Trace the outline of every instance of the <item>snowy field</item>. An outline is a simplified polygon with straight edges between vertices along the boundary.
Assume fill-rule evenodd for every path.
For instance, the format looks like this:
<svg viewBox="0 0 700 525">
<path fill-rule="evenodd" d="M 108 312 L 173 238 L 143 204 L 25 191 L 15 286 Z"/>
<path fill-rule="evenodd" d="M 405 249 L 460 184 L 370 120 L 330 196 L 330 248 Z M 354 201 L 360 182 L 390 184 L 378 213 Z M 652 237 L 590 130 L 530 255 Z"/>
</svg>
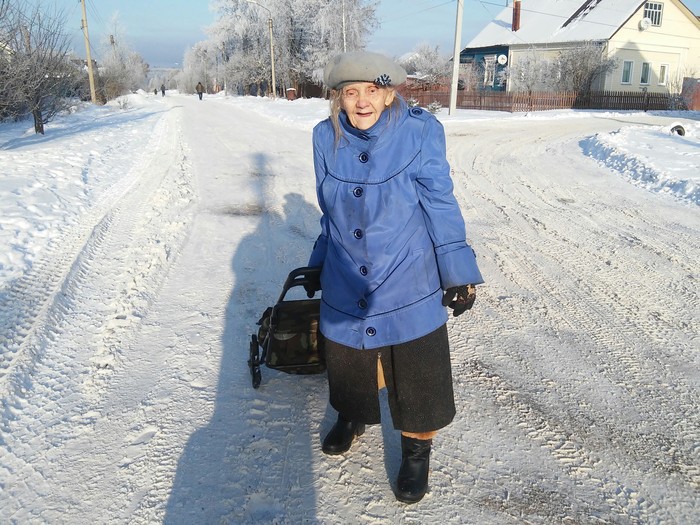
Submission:
<svg viewBox="0 0 700 525">
<path fill-rule="evenodd" d="M 400 441 L 383 402 L 384 419 L 340 457 L 323 456 L 319 443 L 336 418 L 327 403 L 325 376 L 291 376 L 264 368 L 261 389 L 252 389 L 246 363 L 249 339 L 263 310 L 275 302 L 288 271 L 305 264 L 319 229 L 311 154 L 311 128 L 328 113 L 325 101 L 183 96 L 170 91 L 165 98 L 141 93 L 107 107 L 81 106 L 47 126 L 46 136 L 34 136 L 31 123 L 0 124 L 0 523 L 141 524 L 345 523 L 574 524 L 700 524 L 700 234 L 700 112 L 560 112 L 514 114 L 441 110 L 456 191 L 486 284 L 479 287 L 475 309 L 449 323 L 458 416 L 434 441 L 429 494 L 416 506 L 397 503 L 391 489 L 400 461 Z M 669 133 L 680 122 L 686 136 Z"/>
</svg>

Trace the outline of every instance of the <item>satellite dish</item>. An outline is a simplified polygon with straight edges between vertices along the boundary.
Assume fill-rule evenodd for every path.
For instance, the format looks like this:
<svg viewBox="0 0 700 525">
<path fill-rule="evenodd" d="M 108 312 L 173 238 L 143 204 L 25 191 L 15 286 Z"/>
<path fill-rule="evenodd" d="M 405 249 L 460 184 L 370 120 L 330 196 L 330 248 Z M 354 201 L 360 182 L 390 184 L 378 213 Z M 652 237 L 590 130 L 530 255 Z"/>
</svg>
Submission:
<svg viewBox="0 0 700 525">
<path fill-rule="evenodd" d="M 644 31 L 648 29 L 651 26 L 652 22 L 650 18 L 646 17 L 645 17 L 641 19 L 639 23 L 639 27 L 640 31 Z"/>
<path fill-rule="evenodd" d="M 504 65 L 507 63 L 508 59 L 506 55 L 502 54 L 498 56 L 497 59 L 498 64 L 503 65 Z"/>
</svg>

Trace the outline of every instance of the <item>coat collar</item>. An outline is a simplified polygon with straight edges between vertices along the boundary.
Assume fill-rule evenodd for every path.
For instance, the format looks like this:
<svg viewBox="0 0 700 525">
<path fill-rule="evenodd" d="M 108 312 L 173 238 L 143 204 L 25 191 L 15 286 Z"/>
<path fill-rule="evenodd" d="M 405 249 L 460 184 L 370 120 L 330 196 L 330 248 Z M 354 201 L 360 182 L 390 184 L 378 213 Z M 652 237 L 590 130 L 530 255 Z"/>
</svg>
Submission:
<svg viewBox="0 0 700 525">
<path fill-rule="evenodd" d="M 401 123 L 407 116 L 407 105 L 403 99 L 397 93 L 398 107 L 392 106 L 383 111 L 378 120 L 375 124 L 366 130 L 360 130 L 352 126 L 349 121 L 346 112 L 341 110 L 339 114 L 339 121 L 342 129 L 346 137 L 350 143 L 363 147 L 372 147 L 379 142 L 384 142 L 392 136 Z"/>
</svg>

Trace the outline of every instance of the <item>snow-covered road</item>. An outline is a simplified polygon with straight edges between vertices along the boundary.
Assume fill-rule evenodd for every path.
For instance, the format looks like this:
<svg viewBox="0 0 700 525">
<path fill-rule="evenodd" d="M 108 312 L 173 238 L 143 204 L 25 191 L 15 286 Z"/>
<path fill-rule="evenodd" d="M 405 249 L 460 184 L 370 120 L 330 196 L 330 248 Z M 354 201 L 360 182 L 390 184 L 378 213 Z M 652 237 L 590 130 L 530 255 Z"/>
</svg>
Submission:
<svg viewBox="0 0 700 525">
<path fill-rule="evenodd" d="M 17 190 L 17 195 L 33 195 L 45 188 L 62 197 L 50 216 L 37 202 L 25 210 L 51 219 L 46 232 L 25 231 L 18 216 L 0 223 L 16 225 L 29 263 L 0 289 L 0 392 L 2 396 L 0 463 L 0 523 L 465 523 L 469 524 L 540 523 L 690 524 L 700 521 L 700 365 L 698 261 L 700 257 L 698 206 L 666 194 L 654 193 L 591 158 L 597 135 L 638 126 L 668 126 L 679 117 L 639 114 L 573 114 L 568 118 L 484 118 L 444 120 L 456 191 L 485 279 L 472 312 L 449 322 L 458 417 L 435 441 L 429 495 L 415 506 L 396 503 L 391 488 L 400 461 L 399 438 L 387 415 L 342 457 L 325 457 L 319 443 L 334 421 L 323 376 L 291 376 L 263 369 L 263 387 L 252 390 L 246 364 L 249 339 L 264 308 L 275 303 L 287 272 L 305 264 L 319 227 L 311 160 L 310 127 L 327 113 L 322 101 L 276 102 L 169 94 L 165 97 L 136 96 L 129 111 L 115 111 L 104 127 L 69 118 L 47 138 L 0 136 L 0 161 L 16 166 L 16 176 L 30 178 L 43 168 L 55 175 Z M 8 268 L 21 267 L 20 259 L 7 257 Z"/>
<path fill-rule="evenodd" d="M 700 482 L 698 396 L 698 303 L 697 262 L 699 243 L 697 210 L 657 200 L 650 203 L 649 194 L 631 188 L 628 180 L 613 177 L 581 154 L 580 141 L 597 132 L 618 129 L 621 122 L 617 119 L 571 120 L 559 126 L 545 121 L 507 128 L 487 123 L 471 130 L 479 136 L 451 141 L 449 149 L 457 169 L 455 179 L 488 282 L 472 320 L 479 330 L 457 328 L 456 347 L 464 349 L 463 372 L 455 375 L 471 395 L 462 413 L 482 412 L 492 416 L 502 447 L 521 461 L 494 460 L 501 477 L 508 479 L 508 506 L 522 506 L 525 517 L 541 504 L 547 522 L 558 522 L 568 516 L 573 523 L 585 522 L 595 515 L 609 522 L 693 523 Z M 476 436 L 465 440 L 489 444 L 486 460 L 492 462 L 493 428 L 482 423 Z M 566 474 L 542 484 L 549 467 Z M 562 514 L 563 500 L 574 507 Z M 483 411 L 485 397 L 491 407 Z"/>
</svg>

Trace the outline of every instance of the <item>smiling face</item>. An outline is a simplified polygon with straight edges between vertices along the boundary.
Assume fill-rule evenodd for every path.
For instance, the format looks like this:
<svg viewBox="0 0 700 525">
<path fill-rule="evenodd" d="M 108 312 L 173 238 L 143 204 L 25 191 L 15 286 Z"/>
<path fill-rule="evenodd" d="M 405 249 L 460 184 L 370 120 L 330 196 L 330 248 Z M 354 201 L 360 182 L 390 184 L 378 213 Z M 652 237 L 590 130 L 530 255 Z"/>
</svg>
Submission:
<svg viewBox="0 0 700 525">
<path fill-rule="evenodd" d="M 360 130 L 366 130 L 373 126 L 378 120 L 382 112 L 394 101 L 395 90 L 378 86 L 370 82 L 361 82 L 347 85 L 342 88 L 340 100 L 341 108 L 345 111 L 352 126 Z"/>
</svg>

